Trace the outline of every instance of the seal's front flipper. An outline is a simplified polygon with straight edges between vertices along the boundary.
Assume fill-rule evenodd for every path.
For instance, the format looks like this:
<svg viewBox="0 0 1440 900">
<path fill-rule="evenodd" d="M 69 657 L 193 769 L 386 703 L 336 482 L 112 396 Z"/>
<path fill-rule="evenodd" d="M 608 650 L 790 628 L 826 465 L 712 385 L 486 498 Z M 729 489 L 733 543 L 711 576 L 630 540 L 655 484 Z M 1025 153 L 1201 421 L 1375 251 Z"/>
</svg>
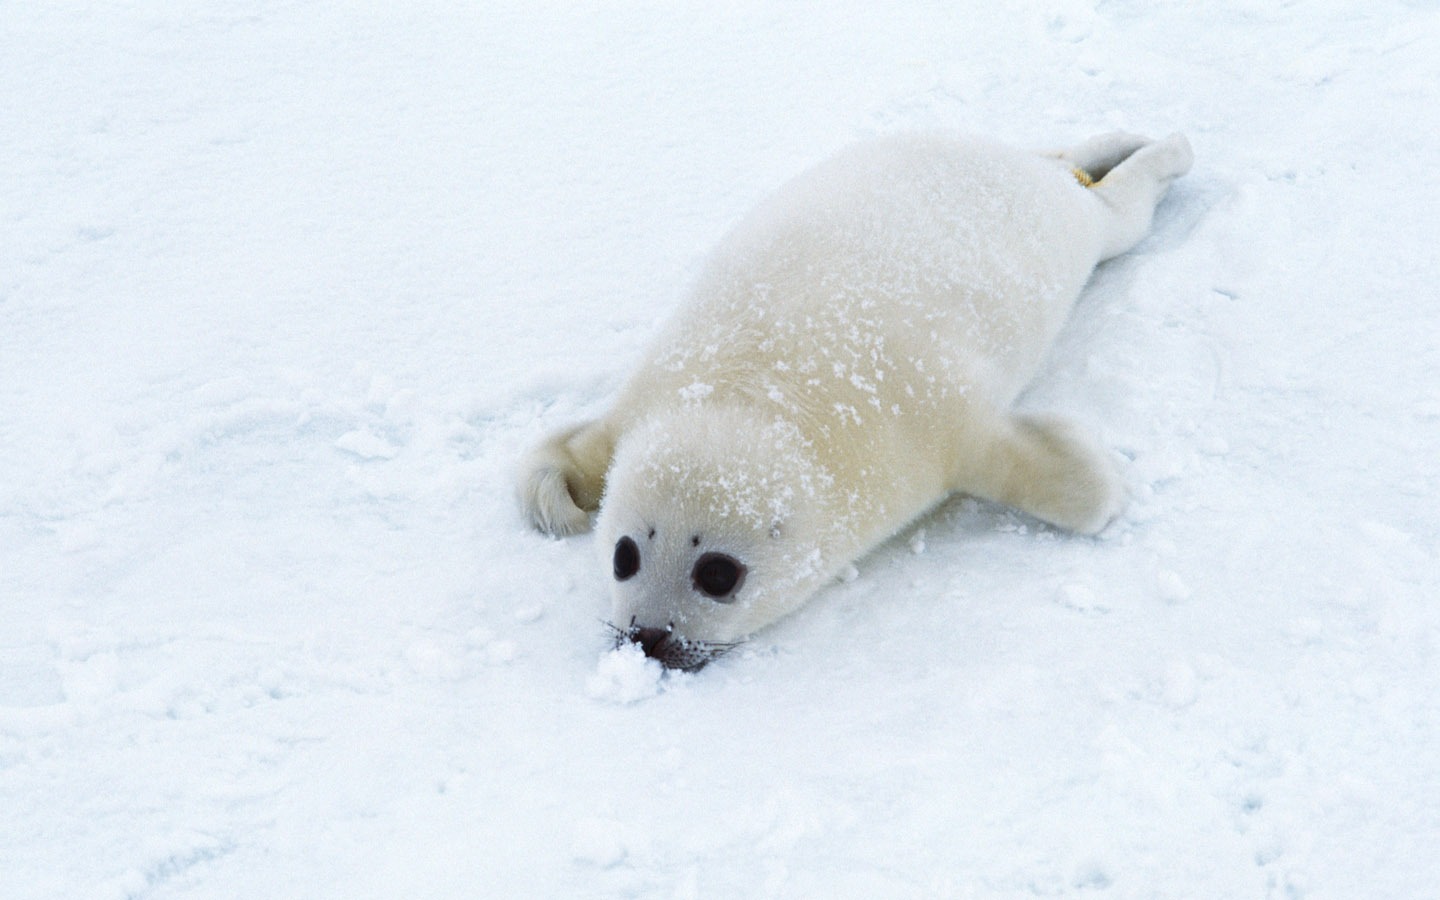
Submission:
<svg viewBox="0 0 1440 900">
<path fill-rule="evenodd" d="M 1084 534 L 1096 534 L 1118 515 L 1125 503 L 1125 490 L 1118 475 L 1102 450 L 1070 423 L 1054 417 L 1016 415 L 998 420 L 985 450 L 977 456 L 977 465 L 967 467 L 956 488 L 969 494 L 1009 505 L 1048 523 Z"/>
<path fill-rule="evenodd" d="M 525 459 L 520 469 L 517 490 L 524 514 L 537 529 L 556 536 L 565 536 L 590 530 L 589 513 L 598 508 L 614 449 L 614 437 L 610 428 L 600 419 L 556 434 L 535 448 Z"/>
</svg>

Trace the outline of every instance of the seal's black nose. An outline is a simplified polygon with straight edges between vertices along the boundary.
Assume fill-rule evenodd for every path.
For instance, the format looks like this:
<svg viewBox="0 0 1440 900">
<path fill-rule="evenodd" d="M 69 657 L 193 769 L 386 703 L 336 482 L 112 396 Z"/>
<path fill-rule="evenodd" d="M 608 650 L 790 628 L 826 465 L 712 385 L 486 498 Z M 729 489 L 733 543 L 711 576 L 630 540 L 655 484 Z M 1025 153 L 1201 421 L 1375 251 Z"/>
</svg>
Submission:
<svg viewBox="0 0 1440 900">
<path fill-rule="evenodd" d="M 671 633 L 669 629 L 655 628 L 642 628 L 635 628 L 629 635 L 629 639 L 633 642 L 639 644 L 647 657 L 655 658 L 657 653 Z"/>
</svg>

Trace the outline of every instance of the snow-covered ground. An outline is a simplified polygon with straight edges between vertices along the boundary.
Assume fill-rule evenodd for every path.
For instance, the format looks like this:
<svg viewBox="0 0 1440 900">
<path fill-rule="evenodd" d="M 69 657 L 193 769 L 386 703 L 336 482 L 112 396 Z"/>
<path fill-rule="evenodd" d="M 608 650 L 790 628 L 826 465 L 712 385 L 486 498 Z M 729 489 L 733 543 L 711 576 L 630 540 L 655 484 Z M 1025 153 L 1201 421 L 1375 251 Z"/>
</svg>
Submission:
<svg viewBox="0 0 1440 900">
<path fill-rule="evenodd" d="M 90 4 L 25 0 L 0 6 L 0 896 L 7 898 L 823 897 L 1428 898 L 1440 890 L 1440 176 L 1440 10 L 1421 0 L 919 3 L 316 3 L 306 0 Z M 955 500 L 860 563 L 857 576 L 698 675 L 668 675 L 608 650 L 606 572 L 591 538 L 552 542 L 524 527 L 510 493 L 516 455 L 545 431 L 601 409 L 710 246 L 751 203 L 802 168 L 863 135 L 938 126 L 1045 148 L 1113 128 L 1190 135 L 1198 163 L 1162 207 L 1153 238 L 1098 273 L 1028 405 L 1084 417 L 1125 457 L 1132 506 L 1100 540 L 1077 539 L 975 501 Z"/>
</svg>

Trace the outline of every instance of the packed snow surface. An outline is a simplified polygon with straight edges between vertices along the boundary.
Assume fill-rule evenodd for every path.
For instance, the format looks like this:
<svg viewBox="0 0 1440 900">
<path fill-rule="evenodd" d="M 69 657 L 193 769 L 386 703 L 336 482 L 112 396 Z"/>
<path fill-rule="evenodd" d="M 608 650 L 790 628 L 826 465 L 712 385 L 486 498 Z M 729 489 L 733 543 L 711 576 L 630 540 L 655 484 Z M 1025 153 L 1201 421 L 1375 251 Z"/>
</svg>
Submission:
<svg viewBox="0 0 1440 900">
<path fill-rule="evenodd" d="M 1428 898 L 1440 883 L 1440 140 L 1440 10 L 1422 1 L 959 3 L 319 4 L 303 0 L 88 4 L 21 1 L 0 11 L 0 888 L 4 898 L 797 897 Z M 1024 407 L 1064 412 L 1094 426 L 1124 465 L 1131 505 L 1098 540 L 1076 538 L 960 497 L 867 557 L 804 609 L 695 675 L 672 675 L 612 642 L 603 551 L 588 537 L 553 542 L 525 528 L 511 494 L 521 450 L 551 429 L 600 412 L 727 227 L 788 177 L 863 136 L 938 127 L 1050 149 L 1111 129 L 1190 135 L 1198 164 L 1171 192 L 1146 243 L 1098 271 Z"/>
</svg>

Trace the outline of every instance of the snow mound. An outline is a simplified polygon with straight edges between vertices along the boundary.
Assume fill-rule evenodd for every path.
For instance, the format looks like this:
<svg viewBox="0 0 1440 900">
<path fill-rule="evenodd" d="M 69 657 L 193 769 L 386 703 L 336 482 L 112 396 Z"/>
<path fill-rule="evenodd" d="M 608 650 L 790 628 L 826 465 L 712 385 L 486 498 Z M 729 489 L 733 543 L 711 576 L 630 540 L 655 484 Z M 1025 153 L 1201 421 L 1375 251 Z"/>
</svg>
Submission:
<svg viewBox="0 0 1440 900">
<path fill-rule="evenodd" d="M 664 668 L 658 661 L 646 657 L 638 645 L 629 643 L 602 654 L 598 662 L 595 673 L 587 679 L 586 694 L 591 698 L 599 701 L 622 705 L 634 703 L 660 694 Z"/>
</svg>

